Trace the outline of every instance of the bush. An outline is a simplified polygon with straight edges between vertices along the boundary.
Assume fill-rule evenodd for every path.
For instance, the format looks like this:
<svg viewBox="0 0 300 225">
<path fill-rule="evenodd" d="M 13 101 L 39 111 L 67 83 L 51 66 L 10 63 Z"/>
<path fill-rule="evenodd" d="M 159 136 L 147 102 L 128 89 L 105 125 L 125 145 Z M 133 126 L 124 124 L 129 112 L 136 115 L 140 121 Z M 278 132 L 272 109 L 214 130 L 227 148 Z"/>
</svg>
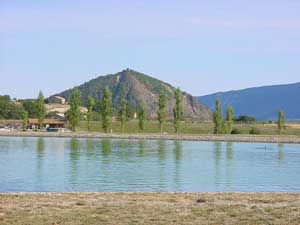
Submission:
<svg viewBox="0 0 300 225">
<path fill-rule="evenodd" d="M 249 134 L 256 135 L 260 134 L 260 130 L 258 128 L 254 127 L 252 127 L 249 132 Z"/>
<path fill-rule="evenodd" d="M 245 115 L 242 115 L 237 118 L 235 118 L 235 122 L 241 123 L 245 123 L 248 124 L 256 122 L 256 119 L 253 117 Z"/>
<path fill-rule="evenodd" d="M 231 134 L 241 134 L 241 131 L 239 129 L 235 128 L 233 128 L 231 132 Z"/>
</svg>

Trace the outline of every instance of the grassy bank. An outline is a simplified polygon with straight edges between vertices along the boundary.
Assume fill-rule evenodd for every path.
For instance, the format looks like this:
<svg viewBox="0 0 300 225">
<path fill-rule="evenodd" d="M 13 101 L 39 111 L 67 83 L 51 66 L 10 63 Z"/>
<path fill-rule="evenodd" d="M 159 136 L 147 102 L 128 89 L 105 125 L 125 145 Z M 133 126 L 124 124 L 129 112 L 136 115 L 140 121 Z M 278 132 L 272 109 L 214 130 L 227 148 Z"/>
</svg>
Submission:
<svg viewBox="0 0 300 225">
<path fill-rule="evenodd" d="M 41 224 L 122 224 L 293 224 L 298 225 L 300 220 L 300 194 L 231 194 L 227 193 L 217 194 L 175 194 L 167 193 L 163 194 L 157 193 L 150 194 L 138 193 L 127 194 L 103 193 L 75 193 L 73 194 L 30 194 L 0 195 L 0 224 L 14 225 L 15 224 L 30 224 L 34 225 Z"/>
<path fill-rule="evenodd" d="M 198 122 L 182 122 L 180 132 L 182 134 L 193 134 L 191 135 L 200 134 L 213 134 L 214 128 L 214 124 L 211 122 L 204 123 Z M 257 127 L 259 130 L 261 135 L 278 135 L 277 124 L 259 123 L 256 124 L 235 124 L 233 128 L 237 128 L 241 134 L 248 134 L 252 127 Z M 286 124 L 285 131 L 284 129 L 283 135 L 300 135 L 300 124 Z M 131 121 L 127 123 L 124 133 L 134 134 L 136 133 L 140 133 L 138 126 L 138 121 Z M 146 124 L 146 128 L 144 133 L 159 133 L 158 122 L 154 121 L 148 121 Z M 119 121 L 113 121 L 111 128 L 114 133 L 121 133 L 121 126 Z M 100 121 L 93 122 L 92 131 L 97 132 L 104 132 Z M 164 131 L 169 134 L 174 133 L 173 123 L 169 122 L 164 125 Z M 79 129 L 82 131 L 87 131 L 87 121 L 81 121 Z"/>
</svg>

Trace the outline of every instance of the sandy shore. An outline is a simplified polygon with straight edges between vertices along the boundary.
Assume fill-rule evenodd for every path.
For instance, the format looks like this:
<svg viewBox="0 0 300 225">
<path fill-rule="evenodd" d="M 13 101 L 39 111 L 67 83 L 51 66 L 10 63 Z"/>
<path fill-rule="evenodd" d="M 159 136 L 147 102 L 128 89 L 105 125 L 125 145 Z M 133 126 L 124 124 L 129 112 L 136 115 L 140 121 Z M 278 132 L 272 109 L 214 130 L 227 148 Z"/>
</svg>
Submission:
<svg viewBox="0 0 300 225">
<path fill-rule="evenodd" d="M 300 144 L 300 136 L 293 136 L 263 135 L 187 135 L 179 134 L 181 135 L 169 134 L 114 134 L 96 133 L 78 132 L 74 133 L 68 132 L 61 133 L 41 132 L 27 132 L 15 131 L 13 132 L 0 132 L 0 136 L 30 137 L 50 137 L 73 138 L 100 138 L 123 139 L 137 139 L 160 140 L 175 140 L 198 141 L 214 141 L 237 142 L 247 142 L 270 143 L 289 143 Z"/>
<path fill-rule="evenodd" d="M 29 224 L 33 225 L 40 224 L 103 224 L 107 225 L 130 224 L 169 224 L 179 225 L 183 224 L 187 225 L 192 224 L 242 224 L 283 224 L 298 225 L 300 220 L 300 194 L 258 193 L 221 193 L 217 194 L 193 193 L 188 194 L 180 193 L 175 194 L 173 193 L 70 193 L 60 194 L 0 194 L 0 224 L 6 225 L 23 224 Z"/>
</svg>

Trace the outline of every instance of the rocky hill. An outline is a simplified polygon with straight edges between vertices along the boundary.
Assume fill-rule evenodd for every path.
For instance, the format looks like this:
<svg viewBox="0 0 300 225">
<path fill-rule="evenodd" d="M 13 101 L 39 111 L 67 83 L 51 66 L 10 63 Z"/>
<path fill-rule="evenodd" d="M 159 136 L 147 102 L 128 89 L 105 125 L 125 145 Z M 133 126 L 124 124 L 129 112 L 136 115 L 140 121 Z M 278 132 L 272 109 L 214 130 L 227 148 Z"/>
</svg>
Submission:
<svg viewBox="0 0 300 225">
<path fill-rule="evenodd" d="M 174 95 L 175 88 L 164 82 L 138 72 L 128 69 L 118 73 L 99 77 L 83 84 L 79 86 L 81 92 L 82 102 L 85 106 L 89 96 L 99 100 L 101 99 L 103 90 L 105 86 L 108 86 L 112 92 L 113 104 L 114 109 L 118 111 L 120 104 L 120 99 L 123 93 L 127 100 L 130 107 L 137 108 L 142 99 L 144 101 L 147 107 L 149 118 L 157 118 L 158 102 L 159 94 L 164 93 L 168 98 L 168 103 L 167 110 L 169 114 L 169 117 L 172 117 L 172 112 L 175 104 Z M 187 93 L 183 92 L 183 104 L 185 117 L 193 120 L 206 121 L 212 120 L 212 111 L 202 104 L 194 97 Z M 63 92 L 49 97 L 49 101 L 56 96 L 64 97 L 68 102 L 70 99 L 71 89 Z"/>
</svg>

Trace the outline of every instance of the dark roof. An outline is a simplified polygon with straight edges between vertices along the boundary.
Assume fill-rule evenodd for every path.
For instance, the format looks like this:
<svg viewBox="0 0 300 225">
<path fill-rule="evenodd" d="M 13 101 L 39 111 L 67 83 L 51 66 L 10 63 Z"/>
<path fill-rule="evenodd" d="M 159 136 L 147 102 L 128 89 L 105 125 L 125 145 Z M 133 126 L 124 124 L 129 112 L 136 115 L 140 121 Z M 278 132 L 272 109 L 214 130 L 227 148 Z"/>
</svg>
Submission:
<svg viewBox="0 0 300 225">
<path fill-rule="evenodd" d="M 53 119 L 45 119 L 43 123 L 46 124 L 65 124 L 65 121 L 61 120 Z M 39 120 L 37 119 L 29 119 L 29 124 L 39 124 Z"/>
</svg>

